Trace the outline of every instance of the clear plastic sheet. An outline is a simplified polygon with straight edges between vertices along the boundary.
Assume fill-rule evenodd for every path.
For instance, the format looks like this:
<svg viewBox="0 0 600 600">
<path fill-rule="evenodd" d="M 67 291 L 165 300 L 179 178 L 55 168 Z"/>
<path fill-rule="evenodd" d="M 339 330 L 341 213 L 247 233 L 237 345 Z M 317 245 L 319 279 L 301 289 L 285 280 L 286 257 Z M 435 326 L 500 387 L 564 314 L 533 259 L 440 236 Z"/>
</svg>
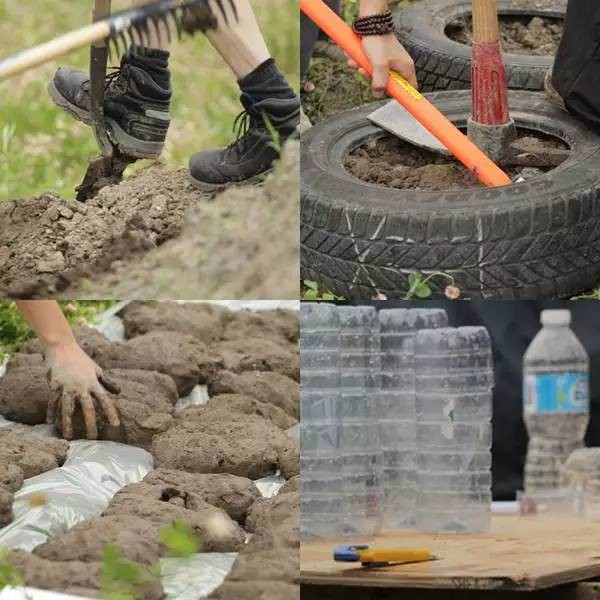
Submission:
<svg viewBox="0 0 600 600">
<path fill-rule="evenodd" d="M 163 587 L 168 600 L 196 600 L 207 596 L 220 586 L 231 570 L 236 559 L 238 553 L 205 553 L 196 555 L 187 560 L 166 558 L 161 560 L 162 580 Z"/>
<path fill-rule="evenodd" d="M 50 537 L 67 531 L 79 522 L 100 515 L 116 492 L 126 485 L 140 481 L 153 467 L 153 460 L 149 453 L 139 448 L 113 442 L 77 441 L 71 443 L 66 462 L 63 466 L 26 480 L 22 488 L 15 494 L 13 506 L 15 521 L 0 531 L 0 547 L 26 550 L 30 551 Z M 40 499 L 45 503 L 41 506 L 32 506 L 39 503 Z"/>
</svg>

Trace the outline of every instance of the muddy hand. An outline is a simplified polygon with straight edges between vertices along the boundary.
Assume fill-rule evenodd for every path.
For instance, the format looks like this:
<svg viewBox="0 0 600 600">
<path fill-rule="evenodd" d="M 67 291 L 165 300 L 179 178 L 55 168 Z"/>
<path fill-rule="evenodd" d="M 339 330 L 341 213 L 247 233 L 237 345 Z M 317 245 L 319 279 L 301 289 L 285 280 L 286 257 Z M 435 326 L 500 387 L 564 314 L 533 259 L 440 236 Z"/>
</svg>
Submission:
<svg viewBox="0 0 600 600">
<path fill-rule="evenodd" d="M 119 416 L 112 400 L 107 394 L 107 390 L 113 393 L 120 393 L 118 386 L 106 379 L 102 371 L 87 355 L 75 341 L 67 344 L 51 346 L 46 353 L 46 361 L 51 394 L 47 412 L 47 423 L 54 423 L 59 408 L 64 439 L 73 439 L 73 417 L 77 404 L 81 405 L 88 439 L 97 439 L 98 433 L 95 399 L 102 409 L 109 423 L 114 426 L 120 425 Z"/>
<path fill-rule="evenodd" d="M 418 86 L 414 62 L 408 53 L 393 34 L 377 36 L 367 36 L 362 39 L 363 49 L 373 68 L 373 74 L 371 78 L 371 82 L 374 96 L 378 98 L 383 97 L 386 89 L 389 72 L 391 70 L 398 72 L 414 87 Z M 353 60 L 349 58 L 348 65 L 358 70 L 364 77 L 369 78 L 368 73 Z"/>
</svg>

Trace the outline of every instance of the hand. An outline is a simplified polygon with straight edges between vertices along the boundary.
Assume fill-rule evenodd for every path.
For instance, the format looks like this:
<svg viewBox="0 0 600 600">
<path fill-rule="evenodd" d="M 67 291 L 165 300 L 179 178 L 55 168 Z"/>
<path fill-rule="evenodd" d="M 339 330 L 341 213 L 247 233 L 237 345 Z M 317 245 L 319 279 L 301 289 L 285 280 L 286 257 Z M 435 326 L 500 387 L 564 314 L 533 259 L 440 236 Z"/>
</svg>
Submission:
<svg viewBox="0 0 600 600">
<path fill-rule="evenodd" d="M 119 417 L 113 402 L 106 392 L 119 393 L 120 389 L 113 383 L 107 381 L 99 367 L 87 355 L 74 340 L 64 344 L 50 345 L 45 354 L 51 395 L 47 411 L 47 423 L 54 423 L 58 407 L 60 406 L 62 425 L 62 434 L 65 439 L 73 439 L 73 425 L 72 421 L 77 401 L 81 406 L 88 439 L 97 439 L 98 433 L 94 399 L 99 402 L 110 424 L 117 427 L 120 423 Z"/>
<path fill-rule="evenodd" d="M 373 68 L 373 74 L 371 80 L 373 93 L 376 98 L 380 98 L 384 95 L 390 70 L 394 70 L 404 77 L 415 89 L 418 85 L 414 62 L 408 53 L 393 33 L 381 36 L 365 36 L 362 40 L 363 49 Z M 349 58 L 348 65 L 358 70 L 362 75 L 368 79 L 370 75 L 353 60 Z"/>
</svg>

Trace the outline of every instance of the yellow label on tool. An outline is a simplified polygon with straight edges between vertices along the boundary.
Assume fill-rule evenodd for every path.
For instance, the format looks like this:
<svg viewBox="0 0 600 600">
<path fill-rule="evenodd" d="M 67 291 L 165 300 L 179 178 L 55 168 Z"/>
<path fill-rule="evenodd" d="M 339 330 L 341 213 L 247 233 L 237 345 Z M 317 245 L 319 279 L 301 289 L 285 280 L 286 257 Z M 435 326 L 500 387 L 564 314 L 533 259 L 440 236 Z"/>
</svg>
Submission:
<svg viewBox="0 0 600 600">
<path fill-rule="evenodd" d="M 398 73 L 394 71 L 390 71 L 390 76 L 398 83 L 402 86 L 404 90 L 410 94 L 411 96 L 417 100 L 422 100 L 423 98 L 422 94 L 416 89 L 403 77 Z"/>
</svg>

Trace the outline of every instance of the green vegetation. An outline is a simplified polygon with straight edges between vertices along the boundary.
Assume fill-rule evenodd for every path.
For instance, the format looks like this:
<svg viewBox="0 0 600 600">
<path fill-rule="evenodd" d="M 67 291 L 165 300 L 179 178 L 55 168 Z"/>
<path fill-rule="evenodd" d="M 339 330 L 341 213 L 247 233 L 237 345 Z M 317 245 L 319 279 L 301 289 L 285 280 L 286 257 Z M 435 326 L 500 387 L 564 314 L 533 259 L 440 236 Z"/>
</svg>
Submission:
<svg viewBox="0 0 600 600">
<path fill-rule="evenodd" d="M 13 352 L 28 340 L 35 335 L 22 317 L 14 302 L 3 299 L 0 303 L 0 362 Z M 67 319 L 73 326 L 85 322 L 94 323 L 98 315 L 109 308 L 118 301 L 63 301 L 59 302 Z"/>
<path fill-rule="evenodd" d="M 45 89 L 59 64 L 87 68 L 89 50 L 83 49 L 65 57 L 58 63 L 48 64 L 0 84 L 2 103 L 0 110 L 0 199 L 28 197 L 52 190 L 67 198 L 74 198 L 74 188 L 83 178 L 88 158 L 99 153 L 91 129 L 73 119 L 54 106 Z M 161 161 L 185 167 L 190 156 L 199 150 L 222 145 L 231 142 L 233 120 L 241 110 L 238 98 L 239 92 L 233 75 L 205 37 L 199 34 L 192 38 L 187 37 L 173 46 L 171 66 L 174 92 L 172 111 L 173 121 Z M 19 2 L 0 2 L 0 58 L 4 57 L 89 23 L 91 19 L 91 2 L 55 2 L 51 0 L 23 0 Z M 271 52 L 294 87 L 298 88 L 299 40 L 298 0 L 261 0 L 253 4 Z M 131 6 L 131 0 L 114 0 L 114 11 Z M 132 168 L 137 169 L 144 165 L 143 160 Z"/>
<path fill-rule="evenodd" d="M 22 577 L 8 560 L 7 557 L 8 551 L 4 550 L 0 550 L 0 592 L 6 587 L 17 587 L 23 584 Z"/>
</svg>

